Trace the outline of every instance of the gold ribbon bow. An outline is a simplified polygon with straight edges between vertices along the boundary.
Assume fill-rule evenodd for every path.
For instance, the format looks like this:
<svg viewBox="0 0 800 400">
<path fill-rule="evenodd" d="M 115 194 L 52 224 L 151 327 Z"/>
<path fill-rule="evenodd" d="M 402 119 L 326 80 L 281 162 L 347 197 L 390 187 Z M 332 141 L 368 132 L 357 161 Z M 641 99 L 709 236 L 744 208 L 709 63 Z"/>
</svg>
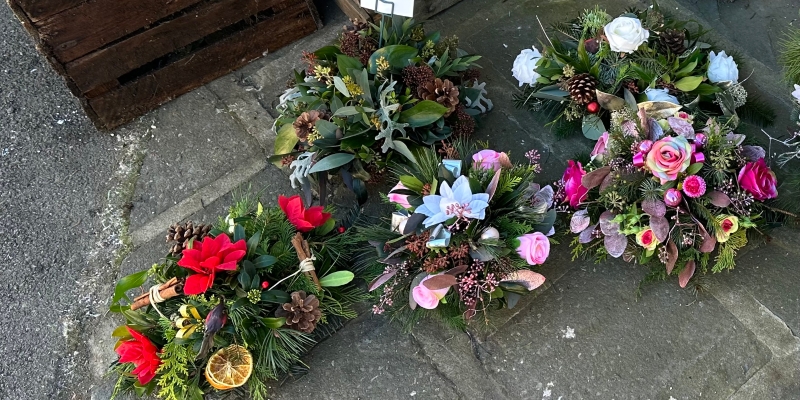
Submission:
<svg viewBox="0 0 800 400">
<path fill-rule="evenodd" d="M 175 337 L 182 339 L 192 335 L 196 330 L 204 325 L 203 319 L 195 307 L 188 304 L 184 304 L 179 309 L 179 314 L 182 316 L 175 320 L 175 326 L 179 329 Z"/>
</svg>

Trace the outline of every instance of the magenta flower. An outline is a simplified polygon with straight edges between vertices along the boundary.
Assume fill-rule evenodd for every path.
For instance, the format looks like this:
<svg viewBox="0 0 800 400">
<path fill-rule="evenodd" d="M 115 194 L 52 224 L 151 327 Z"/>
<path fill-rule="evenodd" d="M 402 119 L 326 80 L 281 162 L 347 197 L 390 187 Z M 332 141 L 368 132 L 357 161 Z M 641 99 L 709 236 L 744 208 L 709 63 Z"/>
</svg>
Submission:
<svg viewBox="0 0 800 400">
<path fill-rule="evenodd" d="M 770 170 L 763 158 L 755 162 L 748 162 L 740 171 L 738 177 L 738 182 L 742 189 L 753 195 L 756 200 L 762 201 L 777 197 L 777 181 L 774 172 Z"/>
<path fill-rule="evenodd" d="M 578 205 L 585 200 L 588 194 L 588 189 L 582 185 L 581 180 L 586 173 L 583 169 L 581 163 L 570 160 L 568 162 L 568 167 L 565 171 L 562 177 L 562 182 L 566 195 L 565 202 L 568 202 L 573 209 L 577 209 Z"/>
<path fill-rule="evenodd" d="M 683 185 L 683 192 L 688 196 L 692 198 L 697 198 L 705 194 L 706 190 L 706 183 L 702 177 L 695 175 L 691 175 L 684 180 Z"/>
</svg>

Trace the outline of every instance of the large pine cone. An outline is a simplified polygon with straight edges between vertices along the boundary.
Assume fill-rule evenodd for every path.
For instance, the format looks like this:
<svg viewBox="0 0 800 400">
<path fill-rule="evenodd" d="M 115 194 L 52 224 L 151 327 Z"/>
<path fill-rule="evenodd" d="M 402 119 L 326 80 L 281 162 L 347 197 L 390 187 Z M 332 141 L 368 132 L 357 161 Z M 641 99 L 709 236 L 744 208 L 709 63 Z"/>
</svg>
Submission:
<svg viewBox="0 0 800 400">
<path fill-rule="evenodd" d="M 680 55 L 684 53 L 686 49 L 685 44 L 685 37 L 686 39 L 685 31 L 679 30 L 668 29 L 663 32 L 660 35 L 659 41 L 662 49 L 667 50 L 673 53 L 673 54 Z"/>
<path fill-rule="evenodd" d="M 317 121 L 322 117 L 321 113 L 315 109 L 310 111 L 304 112 L 297 118 L 293 124 L 295 131 L 297 137 L 302 141 L 306 141 L 309 135 L 313 130 Z"/>
<path fill-rule="evenodd" d="M 577 103 L 582 105 L 587 104 L 595 100 L 596 96 L 595 90 L 598 82 L 593 76 L 587 73 L 583 73 L 573 76 L 567 83 L 567 87 L 572 99 Z"/>
<path fill-rule="evenodd" d="M 169 227 L 166 237 L 166 243 L 175 242 L 170 249 L 170 254 L 177 256 L 181 254 L 183 250 L 187 248 L 192 239 L 199 241 L 209 234 L 212 227 L 213 226 L 201 224 L 195 225 L 191 220 L 183 224 L 174 224 Z"/>
<path fill-rule="evenodd" d="M 436 79 L 423 85 L 418 88 L 418 97 L 423 100 L 432 100 L 448 108 L 448 110 L 444 115 L 444 117 L 448 117 L 456 108 L 459 103 L 459 91 L 450 80 L 446 79 L 444 80 L 437 78 Z"/>
<path fill-rule="evenodd" d="M 278 317 L 286 317 L 285 323 L 287 327 L 307 333 L 311 333 L 315 328 L 317 323 L 321 317 L 321 311 L 319 308 L 319 301 L 315 295 L 308 295 L 303 291 L 296 291 L 291 294 L 292 302 L 283 304 L 282 308 L 276 310 L 275 315 Z"/>
</svg>

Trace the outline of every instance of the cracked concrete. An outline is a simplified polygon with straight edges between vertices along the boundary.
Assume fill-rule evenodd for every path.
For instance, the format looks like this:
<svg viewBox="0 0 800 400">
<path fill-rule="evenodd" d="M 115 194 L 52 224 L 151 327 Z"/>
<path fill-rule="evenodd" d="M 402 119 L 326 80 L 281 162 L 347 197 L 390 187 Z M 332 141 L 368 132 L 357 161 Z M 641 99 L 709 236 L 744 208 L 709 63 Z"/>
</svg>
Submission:
<svg viewBox="0 0 800 400">
<path fill-rule="evenodd" d="M 0 398 L 108 398 L 114 383 L 101 375 L 115 355 L 110 333 L 120 321 L 104 312 L 116 278 L 147 267 L 165 253 L 162 235 L 169 224 L 183 220 L 211 222 L 227 211 L 234 190 L 262 190 L 262 202 L 273 204 L 278 193 L 293 193 L 284 173 L 265 161 L 272 150 L 274 106 L 291 69 L 300 67 L 300 51 L 317 49 L 333 40 L 346 20 L 330 2 L 320 2 L 326 28 L 174 101 L 107 136 L 93 130 L 54 73 L 44 63 L 4 8 L 4 55 L 0 65 L 11 86 L 2 89 L 0 120 L 10 133 L 0 138 L 0 148 L 11 149 L 0 158 L 0 208 L 6 221 L 0 233 L 19 246 L 5 246 L 0 255 L 9 267 L 1 273 L 0 294 L 8 308 L 2 317 L 11 338 L 0 349 L 9 356 L 0 362 Z M 308 398 L 314 386 L 314 398 L 528 398 L 779 399 L 800 398 L 800 271 L 796 267 L 800 252 L 797 231 L 783 228 L 772 233 L 772 242 L 741 253 L 737 270 L 709 277 L 711 291 L 694 296 L 671 281 L 646 286 L 640 299 L 634 291 L 645 270 L 619 262 L 572 261 L 565 242 L 555 248 L 541 271 L 548 279 L 546 285 L 520 301 L 516 309 L 494 312 L 492 325 L 474 324 L 468 332 L 454 331 L 426 320 L 407 335 L 385 318 L 363 314 L 306 356 L 310 372 L 273 383 L 275 399 Z M 518 88 L 509 71 L 517 51 L 544 40 L 536 16 L 546 23 L 579 13 L 586 4 L 561 0 L 511 0 L 500 2 L 466 0 L 429 21 L 428 27 L 461 36 L 461 47 L 483 54 L 483 75 L 496 109 L 482 120 L 475 136 L 519 159 L 530 147 L 540 149 L 546 169 L 539 179 L 544 183 L 560 178 L 563 160 L 590 148 L 580 135 L 558 140 L 539 115 L 514 108 L 511 98 Z M 688 16 L 715 30 L 713 41 L 745 55 L 748 67 L 759 71 L 747 82 L 784 116 L 789 105 L 788 90 L 780 81 L 775 60 L 774 38 L 798 17 L 789 0 L 719 2 L 660 0 L 661 7 Z M 603 2 L 613 14 L 630 5 L 646 6 L 648 2 L 633 0 Z M 373 200 L 365 211 L 374 215 L 386 209 Z M 791 122 L 779 120 L 772 131 L 781 131 Z M 381 186 L 369 186 L 374 200 Z M 31 88 L 44 94 L 33 99 Z"/>
</svg>

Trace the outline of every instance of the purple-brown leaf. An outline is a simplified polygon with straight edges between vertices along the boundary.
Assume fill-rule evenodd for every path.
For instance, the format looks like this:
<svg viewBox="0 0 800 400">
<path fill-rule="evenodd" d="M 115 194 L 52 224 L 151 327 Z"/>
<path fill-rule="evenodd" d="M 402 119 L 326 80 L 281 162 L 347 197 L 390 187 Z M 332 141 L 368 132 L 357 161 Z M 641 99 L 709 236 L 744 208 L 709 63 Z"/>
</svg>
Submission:
<svg viewBox="0 0 800 400">
<path fill-rule="evenodd" d="M 715 237 L 709 234 L 707 230 L 700 224 L 696 224 L 703 238 L 703 240 L 698 250 L 703 253 L 710 253 L 714 251 L 717 242 Z"/>
<path fill-rule="evenodd" d="M 694 275 L 696 266 L 694 260 L 689 260 L 679 274 L 679 284 L 681 288 L 685 288 L 689 281 L 692 277 Z"/>
<path fill-rule="evenodd" d="M 457 266 L 445 271 L 445 274 L 456 276 L 462 273 L 466 270 L 468 266 L 464 264 Z"/>
<path fill-rule="evenodd" d="M 501 176 L 502 170 L 503 169 L 498 169 L 495 173 L 492 179 L 487 187 L 486 193 L 489 194 L 489 200 L 491 200 L 494 195 L 499 184 L 500 174 Z"/>
<path fill-rule="evenodd" d="M 606 166 L 597 169 L 588 173 L 582 177 L 581 181 L 581 185 L 588 189 L 591 189 L 600 185 L 608 174 L 612 171 L 610 166 Z"/>
<path fill-rule="evenodd" d="M 746 145 L 742 147 L 742 156 L 749 161 L 754 162 L 762 158 L 766 158 L 766 152 L 763 147 L 757 146 Z"/>
<path fill-rule="evenodd" d="M 729 196 L 723 192 L 714 190 L 708 193 L 707 195 L 709 198 L 711 203 L 715 206 L 722 208 L 728 207 L 731 203 L 731 200 Z"/>
<path fill-rule="evenodd" d="M 587 210 L 583 209 L 576 212 L 572 217 L 570 223 L 570 229 L 572 233 L 580 233 L 588 227 L 590 223 L 590 218 Z"/>
<path fill-rule="evenodd" d="M 541 286 L 545 281 L 545 277 L 541 274 L 528 270 L 517 270 L 508 275 L 509 276 L 502 280 L 504 282 L 508 281 L 520 284 L 526 287 L 527 290 L 531 291 Z"/>
<path fill-rule="evenodd" d="M 613 183 L 614 175 L 613 173 L 609 173 L 604 179 L 599 188 L 600 192 L 603 192 Z"/>
<path fill-rule="evenodd" d="M 393 270 L 393 271 L 381 275 L 376 278 L 370 283 L 368 287 L 368 291 L 372 291 L 378 288 L 388 281 L 390 279 L 396 274 L 397 270 Z"/>
<path fill-rule="evenodd" d="M 626 236 L 617 232 L 616 234 L 606 235 L 604 239 L 604 244 L 608 254 L 615 258 L 619 258 L 624 252 L 626 250 L 628 241 Z"/>
<path fill-rule="evenodd" d="M 691 124 L 685 120 L 678 118 L 674 117 L 670 117 L 666 119 L 668 124 L 676 134 L 683 136 L 689 140 L 695 140 L 695 133 L 693 128 Z"/>
<path fill-rule="evenodd" d="M 668 275 L 672 272 L 677 261 L 679 254 L 676 244 L 671 240 L 669 240 L 666 247 L 668 256 L 667 258 L 666 267 L 666 271 Z"/>
<path fill-rule="evenodd" d="M 582 231 L 579 235 L 579 243 L 584 244 L 591 242 L 595 238 L 593 234 L 597 227 L 597 224 L 593 224 Z"/>
<path fill-rule="evenodd" d="M 666 213 L 666 204 L 662 200 L 654 198 L 647 198 L 642 201 L 642 210 L 646 213 L 652 217 L 663 217 Z"/>
<path fill-rule="evenodd" d="M 651 216 L 650 219 L 650 226 L 657 240 L 662 243 L 666 241 L 669 235 L 670 226 L 669 225 L 669 221 L 663 216 L 659 217 Z"/>
<path fill-rule="evenodd" d="M 599 220 L 599 224 L 604 235 L 613 235 L 619 233 L 619 223 L 611 221 L 617 216 L 613 212 L 609 211 L 604 211 L 600 216 Z"/>
<path fill-rule="evenodd" d="M 422 283 L 425 287 L 431 290 L 436 290 L 448 288 L 452 286 L 457 284 L 457 280 L 454 275 L 444 274 L 440 274 L 431 277 L 423 282 Z"/>
</svg>

